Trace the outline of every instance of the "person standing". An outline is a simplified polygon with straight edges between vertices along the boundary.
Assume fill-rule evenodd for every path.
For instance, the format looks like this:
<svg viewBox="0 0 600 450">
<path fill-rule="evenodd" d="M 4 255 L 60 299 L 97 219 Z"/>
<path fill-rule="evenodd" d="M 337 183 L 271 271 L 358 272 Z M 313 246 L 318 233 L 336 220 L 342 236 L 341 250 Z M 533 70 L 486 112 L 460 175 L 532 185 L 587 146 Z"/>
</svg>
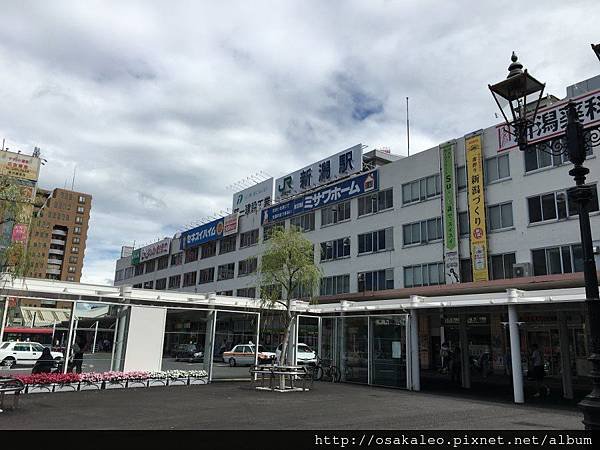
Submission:
<svg viewBox="0 0 600 450">
<path fill-rule="evenodd" d="M 441 367 L 440 372 L 442 373 L 446 373 L 448 372 L 450 348 L 448 343 L 444 342 L 441 346 L 440 351 Z"/>
<path fill-rule="evenodd" d="M 52 356 L 49 348 L 45 347 L 43 350 L 41 355 L 36 362 L 32 370 L 31 374 L 46 373 L 50 373 L 56 364 Z"/>
<path fill-rule="evenodd" d="M 85 337 L 81 336 L 77 336 L 75 342 L 72 347 L 72 351 L 73 357 L 72 361 L 69 365 L 68 371 L 71 372 L 75 369 L 75 372 L 79 374 L 82 373 L 82 368 L 83 358 L 86 344 Z"/>
<path fill-rule="evenodd" d="M 550 390 L 548 386 L 544 384 L 544 378 L 545 374 L 544 365 L 544 357 L 537 344 L 534 343 L 532 346 L 531 363 L 532 365 L 533 375 L 536 385 L 536 392 L 533 397 L 540 397 L 543 389 L 545 390 L 546 395 L 550 395 Z"/>
</svg>

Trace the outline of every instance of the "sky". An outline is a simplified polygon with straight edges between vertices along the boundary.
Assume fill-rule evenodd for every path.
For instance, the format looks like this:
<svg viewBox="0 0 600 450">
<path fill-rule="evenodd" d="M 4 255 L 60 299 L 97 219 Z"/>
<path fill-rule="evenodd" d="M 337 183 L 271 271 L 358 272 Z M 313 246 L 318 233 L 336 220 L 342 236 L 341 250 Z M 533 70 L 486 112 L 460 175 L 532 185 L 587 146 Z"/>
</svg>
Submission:
<svg viewBox="0 0 600 450">
<path fill-rule="evenodd" d="M 279 177 L 358 143 L 368 145 L 367 150 L 388 147 L 395 154 L 406 154 L 406 97 L 410 98 L 411 152 L 417 152 L 499 122 L 496 107 L 487 86 L 506 77 L 512 50 L 535 77 L 547 83 L 547 91 L 563 99 L 567 86 L 599 74 L 600 64 L 589 44 L 600 43 L 597 19 L 600 15 L 600 1 L 560 1 L 383 1 L 173 1 L 20 1 L 0 0 L 0 136 L 9 148 L 30 154 L 37 145 L 48 162 L 41 168 L 40 187 L 71 187 L 75 170 L 74 190 L 93 195 L 92 209 L 82 282 L 112 284 L 115 266 L 122 245 L 143 245 L 172 234 L 194 221 L 232 207 L 231 184 L 259 171 Z"/>
</svg>

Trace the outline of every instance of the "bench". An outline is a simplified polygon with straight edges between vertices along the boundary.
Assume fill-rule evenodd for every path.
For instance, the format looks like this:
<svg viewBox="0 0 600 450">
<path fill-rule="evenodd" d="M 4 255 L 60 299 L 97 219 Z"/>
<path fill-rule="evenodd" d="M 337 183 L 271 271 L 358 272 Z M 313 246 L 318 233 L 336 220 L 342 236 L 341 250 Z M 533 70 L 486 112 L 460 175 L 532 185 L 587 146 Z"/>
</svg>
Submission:
<svg viewBox="0 0 600 450">
<path fill-rule="evenodd" d="M 13 400 L 12 410 L 17 409 L 20 393 L 26 388 L 22 381 L 12 378 L 0 378 L 0 413 L 3 412 L 5 396 L 7 394 L 12 394 Z"/>
<path fill-rule="evenodd" d="M 313 379 L 312 374 L 305 366 L 294 366 L 259 365 L 251 367 L 250 371 L 253 382 L 258 382 L 259 376 L 261 381 L 260 386 L 256 386 L 257 389 L 270 390 L 280 389 L 274 386 L 275 381 L 281 379 L 283 376 L 285 386 L 285 379 L 289 379 L 289 388 L 286 387 L 285 390 L 300 390 L 304 391 L 311 388 Z M 296 380 L 301 380 L 302 384 L 301 388 L 296 388 L 294 385 Z M 264 385 L 267 378 L 268 378 L 269 383 L 268 387 Z"/>
</svg>

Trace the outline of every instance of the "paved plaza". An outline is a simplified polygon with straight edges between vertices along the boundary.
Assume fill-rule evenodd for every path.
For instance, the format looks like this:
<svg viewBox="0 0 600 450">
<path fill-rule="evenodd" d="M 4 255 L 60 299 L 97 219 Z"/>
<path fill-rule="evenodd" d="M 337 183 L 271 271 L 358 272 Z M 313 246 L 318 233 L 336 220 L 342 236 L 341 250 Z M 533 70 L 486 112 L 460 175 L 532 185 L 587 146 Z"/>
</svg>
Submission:
<svg viewBox="0 0 600 450">
<path fill-rule="evenodd" d="M 548 430 L 583 429 L 580 412 L 573 408 L 558 409 L 542 405 L 517 405 L 507 402 L 489 401 L 464 397 L 345 384 L 316 383 L 310 392 L 284 393 L 256 391 L 246 382 L 217 382 L 203 386 L 160 387 L 64 393 L 23 395 L 20 408 L 0 414 L 0 429 L 71 429 L 75 425 L 81 429 L 196 429 L 200 430 L 269 429 L 467 429 L 544 429 Z"/>
</svg>

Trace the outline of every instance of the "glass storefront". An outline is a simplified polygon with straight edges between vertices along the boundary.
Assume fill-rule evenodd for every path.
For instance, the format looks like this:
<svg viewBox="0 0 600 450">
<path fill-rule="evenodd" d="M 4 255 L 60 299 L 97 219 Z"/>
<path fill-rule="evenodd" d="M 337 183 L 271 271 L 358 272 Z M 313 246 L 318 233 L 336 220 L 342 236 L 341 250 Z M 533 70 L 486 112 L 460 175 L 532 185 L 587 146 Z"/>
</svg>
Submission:
<svg viewBox="0 0 600 450">
<path fill-rule="evenodd" d="M 405 388 L 407 384 L 407 351 L 406 328 L 406 317 L 402 316 L 391 316 L 387 317 L 374 317 L 370 318 L 371 324 L 370 328 L 371 332 L 371 384 L 386 386 Z"/>
</svg>

